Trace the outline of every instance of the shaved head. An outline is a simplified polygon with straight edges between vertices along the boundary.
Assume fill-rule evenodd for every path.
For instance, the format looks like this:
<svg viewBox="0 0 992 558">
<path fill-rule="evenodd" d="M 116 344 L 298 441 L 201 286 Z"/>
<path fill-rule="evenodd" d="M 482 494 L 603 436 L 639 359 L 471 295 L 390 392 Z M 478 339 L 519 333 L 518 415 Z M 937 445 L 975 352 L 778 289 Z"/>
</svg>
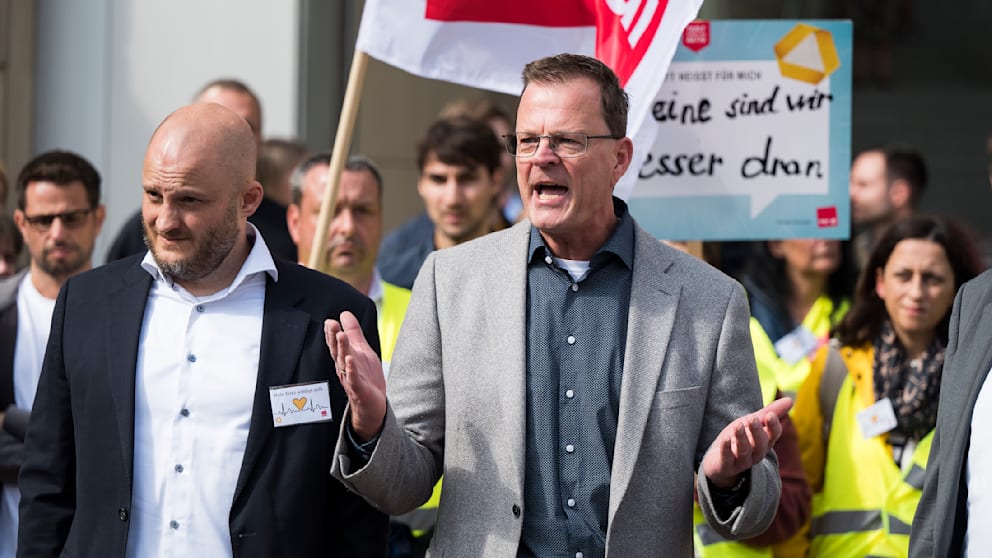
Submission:
<svg viewBox="0 0 992 558">
<path fill-rule="evenodd" d="M 252 129 L 242 117 L 224 106 L 214 103 L 197 103 L 180 108 L 169 115 L 158 127 L 152 135 L 146 155 L 146 164 L 149 157 L 166 158 L 182 157 L 189 162 L 195 161 L 213 166 L 223 167 L 234 178 L 247 182 L 254 180 L 257 152 L 257 146 Z"/>
</svg>

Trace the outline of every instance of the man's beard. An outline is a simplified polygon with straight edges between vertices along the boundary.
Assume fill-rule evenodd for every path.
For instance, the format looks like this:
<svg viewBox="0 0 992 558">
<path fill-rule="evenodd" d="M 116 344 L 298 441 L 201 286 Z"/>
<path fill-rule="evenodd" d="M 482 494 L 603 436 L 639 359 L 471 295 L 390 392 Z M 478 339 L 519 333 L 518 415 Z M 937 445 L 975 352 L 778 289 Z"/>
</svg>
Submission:
<svg viewBox="0 0 992 558">
<path fill-rule="evenodd" d="M 166 261 L 161 258 L 149 238 L 147 222 L 144 229 L 144 240 L 162 273 L 178 281 L 194 281 L 203 278 L 218 268 L 231 251 L 236 243 L 238 232 L 238 207 L 236 202 L 231 204 L 227 217 L 204 232 L 201 238 L 194 238 L 194 250 L 192 255 L 171 261 Z"/>
<path fill-rule="evenodd" d="M 46 274 L 54 278 L 61 279 L 66 279 L 82 270 L 90 260 L 92 249 L 85 253 L 78 244 L 65 242 L 51 247 L 44 247 L 41 256 L 36 262 L 39 268 Z M 64 259 L 53 261 L 49 261 L 49 252 L 55 248 L 59 248 L 70 251 L 71 255 Z"/>
</svg>

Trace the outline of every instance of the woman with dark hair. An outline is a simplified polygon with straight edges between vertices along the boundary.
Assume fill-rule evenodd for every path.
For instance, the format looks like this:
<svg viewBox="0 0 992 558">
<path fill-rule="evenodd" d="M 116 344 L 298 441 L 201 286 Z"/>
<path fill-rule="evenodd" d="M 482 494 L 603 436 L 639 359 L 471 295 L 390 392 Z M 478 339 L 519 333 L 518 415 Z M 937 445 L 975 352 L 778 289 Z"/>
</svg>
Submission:
<svg viewBox="0 0 992 558">
<path fill-rule="evenodd" d="M 847 311 L 854 282 L 854 273 L 847 242 L 819 239 L 787 239 L 755 243 L 755 252 L 746 265 L 741 281 L 748 294 L 751 313 L 751 334 L 764 397 L 766 401 L 778 391 L 793 397 L 809 373 L 811 360 L 818 348 L 828 341 L 830 332 Z"/>
<path fill-rule="evenodd" d="M 906 556 L 911 523 L 919 498 L 937 411 L 940 380 L 952 301 L 959 286 L 982 270 L 970 237 L 951 223 L 935 217 L 915 217 L 893 224 L 875 247 L 859 279 L 851 308 L 836 329 L 833 341 L 817 353 L 809 375 L 800 390 L 791 416 L 798 430 L 805 472 L 814 494 L 809 556 Z"/>
</svg>

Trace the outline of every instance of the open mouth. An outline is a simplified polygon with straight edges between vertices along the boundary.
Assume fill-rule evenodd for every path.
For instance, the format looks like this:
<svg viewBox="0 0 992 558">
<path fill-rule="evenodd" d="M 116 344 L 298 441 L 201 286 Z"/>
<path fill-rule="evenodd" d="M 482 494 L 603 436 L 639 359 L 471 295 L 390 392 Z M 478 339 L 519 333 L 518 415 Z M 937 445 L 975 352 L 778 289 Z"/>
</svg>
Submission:
<svg viewBox="0 0 992 558">
<path fill-rule="evenodd" d="M 567 192 L 567 188 L 561 185 L 552 183 L 539 183 L 534 188 L 534 190 L 540 200 L 553 200 L 565 195 Z"/>
</svg>

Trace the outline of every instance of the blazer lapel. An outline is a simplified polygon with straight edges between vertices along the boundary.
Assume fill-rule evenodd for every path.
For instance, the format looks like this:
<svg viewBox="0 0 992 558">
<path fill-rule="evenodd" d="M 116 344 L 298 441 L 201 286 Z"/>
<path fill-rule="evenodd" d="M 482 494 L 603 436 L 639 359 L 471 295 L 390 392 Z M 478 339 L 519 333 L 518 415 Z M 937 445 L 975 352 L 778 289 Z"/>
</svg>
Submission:
<svg viewBox="0 0 992 558">
<path fill-rule="evenodd" d="M 629 484 L 641 445 L 648 417 L 664 363 L 680 295 L 681 287 L 664 273 L 672 263 L 671 258 L 657 247 L 658 241 L 638 227 L 635 237 L 635 252 L 619 412 L 610 488 L 609 521 L 610 525 Z"/>
<path fill-rule="evenodd" d="M 293 383 L 296 367 L 310 321 L 310 314 L 296 308 L 303 300 L 303 294 L 289 285 L 281 262 L 276 262 L 281 281 L 273 281 L 270 275 L 267 279 L 259 361 L 254 399 L 247 443 L 234 495 L 234 502 L 239 498 L 253 469 L 264 450 L 273 429 L 269 392 L 269 387 Z"/>
<path fill-rule="evenodd" d="M 127 486 L 131 486 L 133 473 L 133 452 L 136 372 L 138 348 L 144 314 L 152 278 L 140 265 L 140 259 L 136 259 L 134 264 L 125 273 L 123 286 L 109 295 L 105 309 L 108 314 L 107 324 L 109 324 L 106 349 L 110 389 L 118 426 L 118 433 Z"/>
<path fill-rule="evenodd" d="M 969 361 L 963 372 L 975 371 L 970 376 L 970 382 L 962 400 L 956 401 L 955 404 L 960 405 L 968 417 L 972 416 L 979 393 L 986 379 L 992 363 L 992 344 L 985 343 L 983 350 L 977 350 L 972 353 L 974 357 Z M 983 341 L 989 338 L 990 328 L 987 324 L 992 324 L 992 301 L 983 306 L 981 317 L 976 323 L 986 325 L 979 328 L 971 339 Z M 957 421 L 954 439 L 964 448 L 968 445 L 971 428 L 971 420 Z"/>
<path fill-rule="evenodd" d="M 485 299 L 486 318 L 493 331 L 506 332 L 506 342 L 499 348 L 500 354 L 496 360 L 501 364 L 493 369 L 499 370 L 501 389 L 491 395 L 499 399 L 498 408 L 506 410 L 500 415 L 506 423 L 492 431 L 502 434 L 495 439 L 505 447 L 500 458 L 500 467 L 507 467 L 506 478 L 515 479 L 515 490 L 522 498 L 524 487 L 526 440 L 526 333 L 527 265 L 526 261 L 531 225 L 526 219 L 513 227 L 487 259 L 491 267 L 486 275 L 497 288 L 488 290 Z"/>
</svg>

